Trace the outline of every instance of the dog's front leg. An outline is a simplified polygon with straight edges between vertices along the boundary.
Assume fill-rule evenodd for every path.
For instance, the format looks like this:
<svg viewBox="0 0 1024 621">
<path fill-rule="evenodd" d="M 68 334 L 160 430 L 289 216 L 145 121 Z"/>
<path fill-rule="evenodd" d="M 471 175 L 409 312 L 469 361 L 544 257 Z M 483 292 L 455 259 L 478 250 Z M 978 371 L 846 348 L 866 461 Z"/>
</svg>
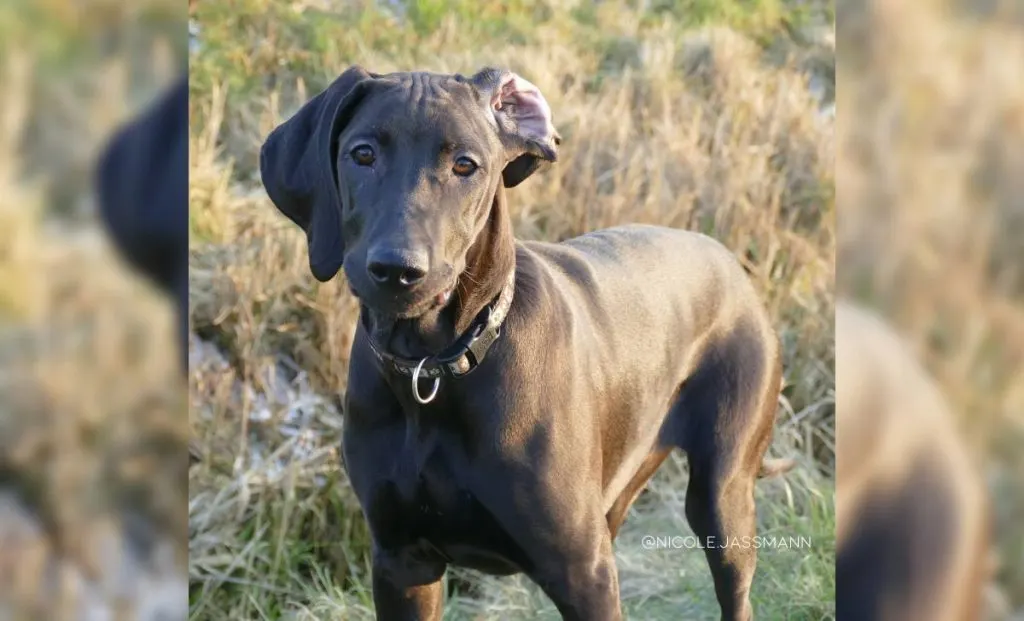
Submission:
<svg viewBox="0 0 1024 621">
<path fill-rule="evenodd" d="M 427 565 L 411 567 L 408 562 L 386 552 L 378 550 L 373 554 L 372 583 L 373 596 L 377 621 L 440 621 L 442 615 L 443 599 L 442 581 L 445 570 L 444 566 Z"/>
<path fill-rule="evenodd" d="M 373 572 L 373 595 L 378 621 L 440 621 L 442 613 L 442 601 L 443 593 L 441 580 L 429 584 L 403 588 L 396 585 L 376 571 Z"/>
<path fill-rule="evenodd" d="M 549 556 L 527 574 L 537 584 L 553 602 L 565 621 L 618 621 L 622 620 L 617 571 L 610 534 L 602 520 L 593 527 L 599 534 L 586 545 L 550 551 Z M 575 538 L 571 534 L 567 539 Z"/>
</svg>

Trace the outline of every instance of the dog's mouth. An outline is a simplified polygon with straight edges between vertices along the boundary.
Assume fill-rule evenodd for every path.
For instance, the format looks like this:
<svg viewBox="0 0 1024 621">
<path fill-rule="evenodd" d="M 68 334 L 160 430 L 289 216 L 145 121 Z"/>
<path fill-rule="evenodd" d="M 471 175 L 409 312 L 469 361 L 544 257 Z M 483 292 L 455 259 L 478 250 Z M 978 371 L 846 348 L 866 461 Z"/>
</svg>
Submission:
<svg viewBox="0 0 1024 621">
<path fill-rule="evenodd" d="M 454 287 L 448 287 L 434 297 L 434 302 L 436 306 L 445 306 L 451 299 Z"/>
<path fill-rule="evenodd" d="M 383 316 L 396 319 L 414 319 L 436 310 L 442 309 L 450 303 L 455 289 L 455 283 L 444 285 L 442 289 L 434 294 L 425 295 L 415 292 L 387 295 L 376 294 L 362 295 L 358 289 L 350 284 L 350 291 L 362 304 L 372 311 Z"/>
</svg>

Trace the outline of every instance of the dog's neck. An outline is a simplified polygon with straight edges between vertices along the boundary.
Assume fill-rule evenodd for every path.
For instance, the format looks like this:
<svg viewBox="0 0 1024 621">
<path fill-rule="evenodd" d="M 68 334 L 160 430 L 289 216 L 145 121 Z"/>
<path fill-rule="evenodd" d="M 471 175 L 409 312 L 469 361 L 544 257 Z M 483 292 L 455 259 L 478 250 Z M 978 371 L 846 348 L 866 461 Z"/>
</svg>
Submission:
<svg viewBox="0 0 1024 621">
<path fill-rule="evenodd" d="M 515 265 L 515 242 L 503 186 L 499 183 L 482 230 L 467 253 L 466 267 L 458 278 L 451 300 L 447 305 L 415 318 L 395 320 L 371 314 L 372 338 L 389 353 L 406 358 L 418 358 L 439 353 L 450 345 L 469 328 L 472 322 L 500 293 Z"/>
</svg>

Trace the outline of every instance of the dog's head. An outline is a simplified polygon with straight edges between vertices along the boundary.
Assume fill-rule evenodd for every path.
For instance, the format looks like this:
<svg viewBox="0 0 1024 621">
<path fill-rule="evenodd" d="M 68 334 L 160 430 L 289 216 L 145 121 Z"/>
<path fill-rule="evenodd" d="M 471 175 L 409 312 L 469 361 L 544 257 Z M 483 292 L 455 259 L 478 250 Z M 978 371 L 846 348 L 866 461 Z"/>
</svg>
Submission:
<svg viewBox="0 0 1024 621">
<path fill-rule="evenodd" d="M 307 233 L 311 271 L 320 282 L 330 280 L 342 266 L 354 292 L 369 308 L 398 317 L 412 317 L 446 301 L 466 265 L 467 253 L 485 225 L 500 184 L 512 188 L 527 178 L 544 162 L 555 161 L 560 139 L 552 124 L 550 108 L 537 88 L 518 74 L 487 68 L 470 77 L 421 73 L 373 74 L 354 66 L 269 135 L 261 151 L 261 177 L 273 204 Z"/>
</svg>

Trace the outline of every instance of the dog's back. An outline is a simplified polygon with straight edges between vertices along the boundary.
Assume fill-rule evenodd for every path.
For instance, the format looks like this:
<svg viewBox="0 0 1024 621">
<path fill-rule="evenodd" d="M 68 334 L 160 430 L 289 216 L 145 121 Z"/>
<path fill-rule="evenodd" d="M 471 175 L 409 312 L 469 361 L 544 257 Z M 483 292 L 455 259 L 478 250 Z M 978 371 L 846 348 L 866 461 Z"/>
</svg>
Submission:
<svg viewBox="0 0 1024 621">
<path fill-rule="evenodd" d="M 749 278 L 732 253 L 712 237 L 688 231 L 647 225 L 627 225 L 599 230 L 558 243 L 525 242 L 530 269 L 538 271 L 551 288 L 542 298 L 559 307 L 553 316 L 570 318 L 572 345 L 564 349 L 575 352 L 574 370 L 617 398 L 575 395 L 573 401 L 602 421 L 604 427 L 624 426 L 623 411 L 631 429 L 619 437 L 633 439 L 620 461 L 606 454 L 606 503 L 611 506 L 649 454 L 650 447 L 659 443 L 685 448 L 692 442 L 694 411 L 665 414 L 677 409 L 682 384 L 695 374 L 706 375 L 710 365 L 724 364 L 749 380 L 743 399 L 768 399 L 757 388 L 774 382 L 776 392 L 778 380 L 769 379 L 778 365 L 778 343 L 765 310 Z M 718 382 L 730 381 L 716 371 Z"/>
<path fill-rule="evenodd" d="M 673 323 L 690 332 L 674 337 L 666 333 L 666 340 L 678 343 L 690 343 L 701 333 L 711 328 L 710 322 L 733 324 L 741 315 L 755 321 L 760 329 L 770 329 L 766 312 L 749 278 L 731 252 L 717 240 L 700 233 L 651 225 L 632 224 L 603 229 L 566 240 L 560 243 L 528 242 L 524 245 L 543 259 L 552 277 L 561 286 L 574 292 L 570 297 L 587 316 L 603 319 L 613 316 L 618 324 L 637 324 L 637 331 L 665 324 L 665 318 L 674 318 Z M 626 329 L 616 333 L 623 338 L 636 337 L 636 332 Z"/>
<path fill-rule="evenodd" d="M 943 400 L 897 338 L 877 318 L 841 302 L 836 313 L 837 373 L 837 619 L 844 620 L 954 621 L 978 618 L 987 554 L 987 530 L 984 492 Z"/>
<path fill-rule="evenodd" d="M 693 371 L 709 340 L 723 338 L 726 332 L 743 331 L 762 348 L 767 359 L 775 358 L 777 342 L 765 308 L 749 279 L 732 252 L 715 239 L 699 233 L 657 226 L 632 224 L 603 229 L 557 243 L 529 242 L 524 245 L 538 257 L 543 270 L 559 290 L 580 334 L 599 335 L 579 344 L 580 355 L 593 357 L 593 348 L 614 359 L 615 373 L 620 382 L 641 386 L 655 378 L 664 382 L 664 386 L 644 394 L 660 394 L 677 389 L 679 383 Z"/>
</svg>

